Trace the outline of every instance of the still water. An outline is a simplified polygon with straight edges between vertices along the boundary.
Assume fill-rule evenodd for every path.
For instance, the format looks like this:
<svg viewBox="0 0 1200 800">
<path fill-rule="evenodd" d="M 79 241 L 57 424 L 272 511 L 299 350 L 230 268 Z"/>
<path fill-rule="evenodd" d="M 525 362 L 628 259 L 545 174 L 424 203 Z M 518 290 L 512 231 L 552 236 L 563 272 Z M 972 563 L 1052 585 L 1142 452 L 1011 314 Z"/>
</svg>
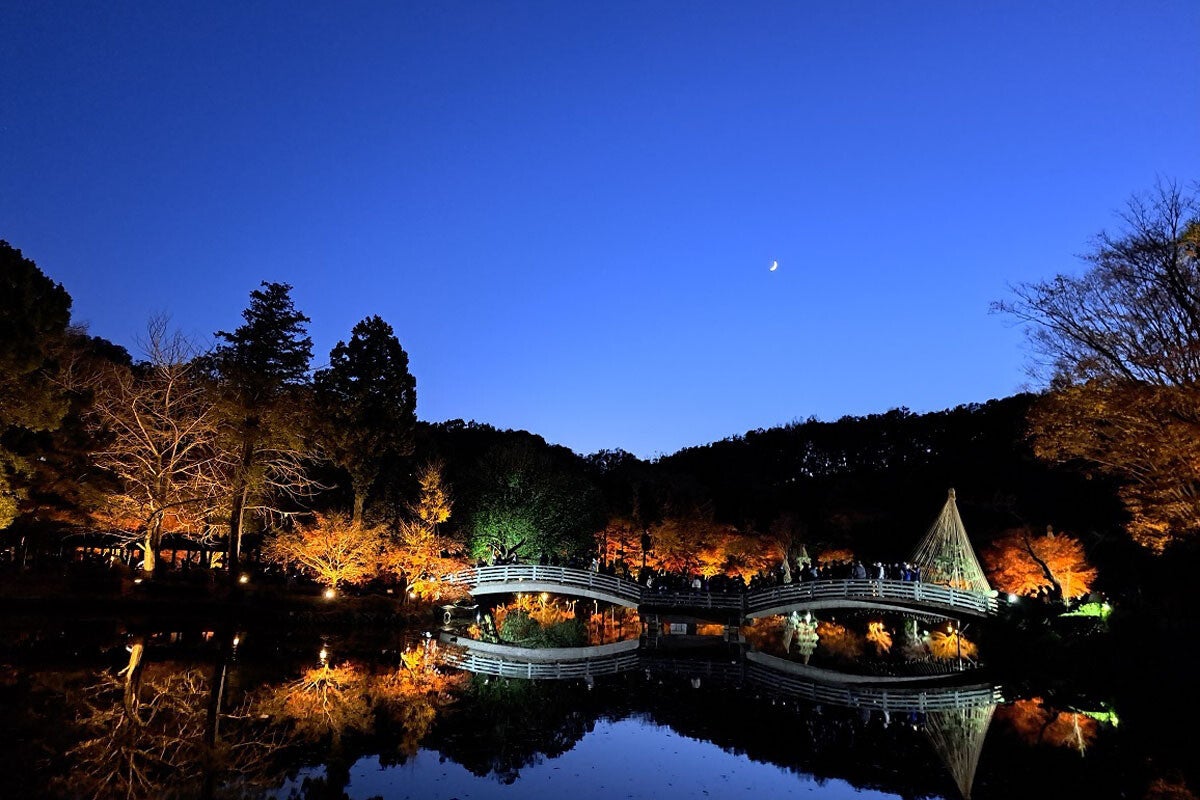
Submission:
<svg viewBox="0 0 1200 800">
<path fill-rule="evenodd" d="M 604 643 L 613 655 L 592 660 L 592 676 L 532 680 L 466 671 L 464 650 L 438 641 L 437 631 L 382 632 L 368 629 L 340 635 L 272 630 L 153 630 L 112 620 L 74 628 L 61 622 L 9 631 L 0 658 L 0 797 L 539 798 L 865 798 L 1186 798 L 1193 768 L 1186 716 L 1195 702 L 1171 709 L 1161 703 L 1173 693 L 1165 678 L 1135 686 L 1089 687 L 1088 692 L 1007 682 L 985 672 L 916 683 L 829 682 L 830 663 L 815 669 L 764 642 L 749 645 L 744 634 Z"/>
</svg>

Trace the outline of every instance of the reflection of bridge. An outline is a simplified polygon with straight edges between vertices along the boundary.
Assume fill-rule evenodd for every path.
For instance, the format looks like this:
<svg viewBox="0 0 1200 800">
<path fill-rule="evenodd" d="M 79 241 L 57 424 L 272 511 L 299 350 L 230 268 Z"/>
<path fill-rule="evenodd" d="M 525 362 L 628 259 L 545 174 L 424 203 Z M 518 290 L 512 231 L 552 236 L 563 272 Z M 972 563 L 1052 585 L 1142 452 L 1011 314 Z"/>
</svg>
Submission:
<svg viewBox="0 0 1200 800">
<path fill-rule="evenodd" d="M 938 677 L 901 677 L 845 675 L 757 652 L 746 653 L 743 661 L 680 659 L 663 659 L 640 650 L 638 639 L 592 647 L 534 649 L 484 643 L 443 633 L 442 641 L 462 647 L 463 651 L 443 650 L 446 661 L 457 668 L 479 674 L 530 679 L 581 679 L 641 670 L 676 673 L 690 677 L 708 676 L 728 681 L 749 681 L 778 693 L 822 703 L 896 713 L 915 711 L 926 712 L 992 706 L 1003 701 L 1001 689 L 991 683 L 965 686 L 956 684 L 933 685 Z"/>
<path fill-rule="evenodd" d="M 990 594 L 914 581 L 857 579 L 805 581 L 741 593 L 677 592 L 661 593 L 624 579 L 587 570 L 553 566 L 517 564 L 471 568 L 450 577 L 453 582 L 465 584 L 474 596 L 524 592 L 549 592 L 580 596 L 642 610 L 713 610 L 751 618 L 830 608 L 861 608 L 914 613 L 986 617 L 999 613 L 1000 601 Z"/>
</svg>

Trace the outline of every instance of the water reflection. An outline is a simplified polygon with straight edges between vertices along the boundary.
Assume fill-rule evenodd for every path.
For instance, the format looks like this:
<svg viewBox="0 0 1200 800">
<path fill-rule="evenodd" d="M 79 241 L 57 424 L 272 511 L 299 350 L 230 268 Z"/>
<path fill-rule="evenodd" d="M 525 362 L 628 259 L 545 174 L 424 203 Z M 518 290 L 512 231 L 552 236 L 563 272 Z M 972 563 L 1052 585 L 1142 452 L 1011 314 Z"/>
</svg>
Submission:
<svg viewBox="0 0 1200 800">
<path fill-rule="evenodd" d="M 966 675 L 944 686 L 879 682 L 841 683 L 822 680 L 824 667 L 769 653 L 747 654 L 725 635 L 680 647 L 601 644 L 634 661 L 618 671 L 543 682 L 467 673 L 450 667 L 466 655 L 425 636 L 377 632 L 357 638 L 226 629 L 211 633 L 147 631 L 126 636 L 114 627 L 73 648 L 82 655 L 2 671 L 0 721 L 15 739 L 7 745 L 0 797 L 194 797 L 386 795 L 402 779 L 412 796 L 487 796 L 490 787 L 510 786 L 523 796 L 537 796 L 542 780 L 560 796 L 649 797 L 800 795 L 834 797 L 850 790 L 906 797 L 1110 796 L 1118 784 L 1140 798 L 1157 782 L 1168 788 L 1176 778 L 1127 773 L 1132 755 L 1120 757 L 1112 715 L 1062 707 L 1043 695 L 1023 696 L 996 708 L 995 687 Z"/>
</svg>

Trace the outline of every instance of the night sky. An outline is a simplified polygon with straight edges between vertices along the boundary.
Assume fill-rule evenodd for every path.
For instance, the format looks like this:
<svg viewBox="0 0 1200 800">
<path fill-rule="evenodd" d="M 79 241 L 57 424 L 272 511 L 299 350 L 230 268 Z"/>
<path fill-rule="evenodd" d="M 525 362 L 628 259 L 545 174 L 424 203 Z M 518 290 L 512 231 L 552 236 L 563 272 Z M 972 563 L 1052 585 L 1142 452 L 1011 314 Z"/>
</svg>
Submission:
<svg viewBox="0 0 1200 800">
<path fill-rule="evenodd" d="M 377 313 L 392 324 L 411 358 L 422 420 L 461 418 L 534 431 L 583 453 L 617 446 L 647 457 L 812 415 L 828 419 L 904 406 L 922 412 L 1011 394 L 1028 382 L 1022 332 L 987 308 L 1015 283 L 1081 269 L 1076 257 L 1130 196 L 1164 177 L 1186 183 L 1200 177 L 1200 3 L 1179 2 L 704 2 L 64 3 L 8 0 L 0 5 L 0 234 L 71 292 L 77 321 L 131 349 L 151 313 L 168 312 L 180 328 L 202 339 L 237 325 L 250 293 L 262 279 L 292 283 L 297 306 L 311 317 L 317 367 L 360 318 Z"/>
</svg>

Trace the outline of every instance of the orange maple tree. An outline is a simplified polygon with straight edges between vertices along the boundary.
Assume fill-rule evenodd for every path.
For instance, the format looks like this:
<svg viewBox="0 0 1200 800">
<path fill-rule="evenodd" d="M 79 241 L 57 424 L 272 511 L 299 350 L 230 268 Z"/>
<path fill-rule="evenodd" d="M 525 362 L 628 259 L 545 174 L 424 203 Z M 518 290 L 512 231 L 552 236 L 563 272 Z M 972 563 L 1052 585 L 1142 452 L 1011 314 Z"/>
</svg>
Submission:
<svg viewBox="0 0 1200 800">
<path fill-rule="evenodd" d="M 1040 536 L 1032 536 L 1026 527 L 1007 532 L 983 550 L 983 560 L 992 584 L 1005 592 L 1033 596 L 1043 589 L 1049 589 L 1052 595 L 1068 599 L 1088 595 L 1097 576 L 1097 570 L 1089 563 L 1082 544 L 1074 537 L 1049 531 Z"/>
</svg>

